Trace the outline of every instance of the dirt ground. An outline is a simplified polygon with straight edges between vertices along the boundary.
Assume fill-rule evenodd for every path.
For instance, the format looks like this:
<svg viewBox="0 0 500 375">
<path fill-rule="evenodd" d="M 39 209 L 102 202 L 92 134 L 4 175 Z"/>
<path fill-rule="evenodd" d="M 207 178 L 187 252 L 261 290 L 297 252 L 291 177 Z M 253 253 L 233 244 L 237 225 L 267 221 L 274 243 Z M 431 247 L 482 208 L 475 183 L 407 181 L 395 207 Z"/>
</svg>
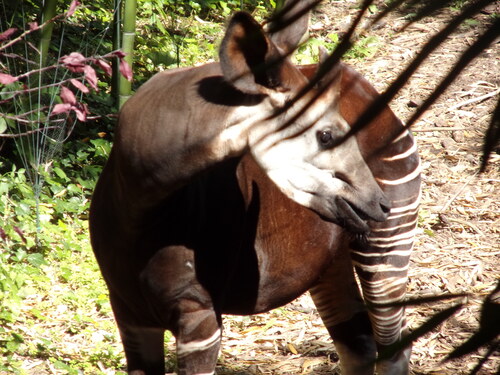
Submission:
<svg viewBox="0 0 500 375">
<path fill-rule="evenodd" d="M 423 165 L 423 189 L 420 230 L 412 260 L 408 295 L 416 297 L 432 294 L 470 292 L 464 308 L 436 329 L 415 342 L 411 361 L 413 374 L 468 374 L 484 353 L 485 349 L 458 360 L 443 363 L 446 354 L 469 337 L 478 326 L 482 299 L 493 290 L 500 276 L 500 156 L 497 152 L 492 156 L 486 173 L 478 174 L 483 138 L 500 91 L 500 45 L 498 41 L 483 52 L 434 105 L 421 118 L 413 128 L 419 144 Z M 226 317 L 219 374 L 339 374 L 339 366 L 335 349 L 319 317 L 309 296 L 305 295 L 293 303 L 264 315 L 249 317 Z M 384 90 L 420 50 L 425 41 L 445 25 L 453 11 L 449 9 L 443 13 L 418 22 L 402 33 L 397 32 L 405 22 L 404 15 L 393 15 L 367 32 L 378 37 L 379 48 L 373 57 L 360 61 L 349 61 L 380 91 Z M 481 13 L 446 41 L 423 65 L 390 105 L 403 122 L 432 90 L 464 49 L 468 47 L 491 15 Z M 344 31 L 358 11 L 354 0 L 324 2 L 312 19 L 312 36 Z M 433 315 L 457 301 L 449 301 L 423 305 L 408 309 L 409 327 L 416 328 Z M 485 364 L 479 374 L 493 374 L 500 370 L 500 353 L 496 352 Z M 500 13 L 500 3 L 495 3 L 488 11 Z"/>
</svg>

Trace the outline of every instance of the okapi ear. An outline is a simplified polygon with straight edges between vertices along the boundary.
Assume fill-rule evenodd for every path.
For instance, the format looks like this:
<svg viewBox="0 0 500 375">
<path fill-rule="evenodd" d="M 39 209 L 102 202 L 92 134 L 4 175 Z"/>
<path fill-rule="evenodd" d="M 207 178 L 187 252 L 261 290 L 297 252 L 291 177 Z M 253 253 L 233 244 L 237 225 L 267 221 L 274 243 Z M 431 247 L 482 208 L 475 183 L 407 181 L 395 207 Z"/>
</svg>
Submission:
<svg viewBox="0 0 500 375">
<path fill-rule="evenodd" d="M 268 28 L 272 41 L 287 55 L 291 54 L 298 46 L 302 42 L 307 39 L 310 14 L 311 9 L 321 1 L 316 0 L 286 0 L 282 8 L 274 15 L 269 24 Z"/>
<path fill-rule="evenodd" d="M 220 48 L 219 55 L 222 72 L 226 80 L 240 91 L 250 94 L 264 94 L 268 93 L 269 89 L 277 91 L 286 91 L 281 86 L 281 68 L 283 60 L 276 47 L 267 36 L 260 25 L 248 14 L 244 12 L 238 12 L 232 18 L 230 22 Z"/>
<path fill-rule="evenodd" d="M 318 46 L 319 64 L 323 64 L 327 59 L 329 56 L 327 49 L 324 46 L 320 45 Z"/>
<path fill-rule="evenodd" d="M 338 62 L 331 66 L 331 62 L 327 60 L 330 56 L 328 52 L 325 47 L 319 46 L 318 50 L 319 54 L 319 62 L 320 70 L 328 69 L 320 79 L 317 85 L 319 88 L 326 89 L 332 92 L 338 98 L 340 95 L 341 86 L 342 74 L 343 67 L 341 62 Z"/>
</svg>

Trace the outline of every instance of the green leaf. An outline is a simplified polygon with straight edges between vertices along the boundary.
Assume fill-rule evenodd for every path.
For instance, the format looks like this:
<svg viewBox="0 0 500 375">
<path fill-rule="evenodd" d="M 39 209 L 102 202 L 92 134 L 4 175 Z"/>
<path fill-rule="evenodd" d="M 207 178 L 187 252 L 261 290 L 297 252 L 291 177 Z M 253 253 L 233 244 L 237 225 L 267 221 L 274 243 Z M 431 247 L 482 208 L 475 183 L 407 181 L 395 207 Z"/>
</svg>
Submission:
<svg viewBox="0 0 500 375">
<path fill-rule="evenodd" d="M 5 346 L 6 350 L 10 352 L 16 352 L 19 347 L 21 344 L 21 343 L 14 341 L 8 341 Z"/>
<path fill-rule="evenodd" d="M 68 374 L 72 375 L 74 374 L 78 374 L 78 371 L 74 370 L 71 366 L 61 361 L 55 361 L 54 363 L 54 367 L 59 370 L 64 370 L 68 372 Z"/>
<path fill-rule="evenodd" d="M 56 175 L 60 178 L 66 181 L 68 181 L 69 180 L 66 174 L 63 170 L 58 167 L 54 167 L 53 170 Z"/>
<path fill-rule="evenodd" d="M 44 258 L 42 254 L 35 253 L 33 254 L 29 254 L 27 257 L 28 262 L 32 265 L 36 267 L 40 267 L 42 265 L 46 265 L 47 263 Z"/>
<path fill-rule="evenodd" d="M 1 117 L 0 118 L 0 134 L 4 133 L 6 131 L 7 127 L 7 122 L 5 118 Z"/>
</svg>

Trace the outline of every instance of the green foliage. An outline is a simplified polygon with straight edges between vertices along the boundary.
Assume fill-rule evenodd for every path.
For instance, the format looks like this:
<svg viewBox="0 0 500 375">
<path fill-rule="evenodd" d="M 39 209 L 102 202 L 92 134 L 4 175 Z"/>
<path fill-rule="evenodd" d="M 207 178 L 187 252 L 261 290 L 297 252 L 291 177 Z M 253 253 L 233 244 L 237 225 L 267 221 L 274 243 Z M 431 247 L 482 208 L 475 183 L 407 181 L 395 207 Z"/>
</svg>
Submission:
<svg viewBox="0 0 500 375">
<path fill-rule="evenodd" d="M 155 73 L 164 69 L 186 66 L 191 66 L 217 59 L 218 45 L 223 35 L 225 20 L 229 14 L 238 10 L 244 10 L 252 12 L 256 17 L 260 19 L 271 11 L 272 4 L 264 1 L 246 0 L 231 0 L 227 1 L 213 0 L 184 1 L 168 0 L 138 0 L 137 28 L 134 70 L 136 75 L 135 79 L 136 87 L 143 83 Z"/>
<path fill-rule="evenodd" d="M 431 237 L 435 237 L 434 227 L 440 223 L 440 220 L 438 215 L 427 210 L 421 207 L 419 211 L 418 223 L 418 227 L 422 229 L 425 234 Z"/>
<path fill-rule="evenodd" d="M 21 357 L 50 358 L 55 369 L 64 370 L 66 374 L 96 373 L 98 362 L 107 367 L 121 368 L 121 350 L 114 322 L 109 319 L 111 312 L 105 287 L 91 251 L 88 236 L 87 215 L 91 193 L 102 168 L 103 161 L 109 156 L 110 142 L 100 138 L 84 142 L 70 142 L 64 148 L 66 156 L 46 166 L 45 184 L 40 197 L 40 222 L 41 228 L 37 228 L 35 216 L 35 200 L 25 170 L 4 159 L 0 163 L 0 296 L 0 372 L 20 373 Z M 79 348 L 67 344 L 78 337 L 80 341 L 92 343 L 92 347 Z M 61 327 L 66 327 L 66 332 L 61 332 Z"/>
<path fill-rule="evenodd" d="M 335 32 L 327 35 L 325 39 L 317 38 L 309 38 L 304 44 L 299 47 L 297 52 L 293 58 L 295 63 L 300 64 L 308 64 L 317 63 L 318 49 L 320 46 L 325 48 L 330 54 L 336 48 L 339 43 L 339 37 Z M 355 43 L 351 49 L 349 49 L 343 57 L 343 60 L 364 59 L 374 55 L 378 48 L 378 39 L 373 36 L 363 36 Z"/>
</svg>

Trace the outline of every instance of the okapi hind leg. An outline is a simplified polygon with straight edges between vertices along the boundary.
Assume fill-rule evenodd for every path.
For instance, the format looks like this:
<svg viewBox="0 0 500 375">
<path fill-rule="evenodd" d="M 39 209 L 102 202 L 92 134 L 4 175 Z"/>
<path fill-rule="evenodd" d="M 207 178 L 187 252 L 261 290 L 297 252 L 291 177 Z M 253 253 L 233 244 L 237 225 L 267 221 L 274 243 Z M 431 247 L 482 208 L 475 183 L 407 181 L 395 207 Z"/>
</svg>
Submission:
<svg viewBox="0 0 500 375">
<path fill-rule="evenodd" d="M 376 364 L 377 374 L 386 375 L 405 375 L 409 374 L 409 366 L 412 347 L 411 345 L 407 347 L 399 350 L 391 357 L 384 359 L 379 359 Z M 381 344 L 377 344 L 379 356 L 384 355 L 385 351 L 393 348 Z M 408 328 L 406 326 L 406 319 L 403 319 L 402 324 L 403 328 L 401 330 L 401 337 L 405 337 L 409 332 Z"/>
<path fill-rule="evenodd" d="M 333 340 L 339 356 L 343 375 L 373 375 L 377 351 L 369 319 L 355 279 L 349 256 L 343 255 L 333 260 L 332 264 L 322 276 L 318 283 L 310 289 L 310 293 L 320 315 Z"/>
</svg>

